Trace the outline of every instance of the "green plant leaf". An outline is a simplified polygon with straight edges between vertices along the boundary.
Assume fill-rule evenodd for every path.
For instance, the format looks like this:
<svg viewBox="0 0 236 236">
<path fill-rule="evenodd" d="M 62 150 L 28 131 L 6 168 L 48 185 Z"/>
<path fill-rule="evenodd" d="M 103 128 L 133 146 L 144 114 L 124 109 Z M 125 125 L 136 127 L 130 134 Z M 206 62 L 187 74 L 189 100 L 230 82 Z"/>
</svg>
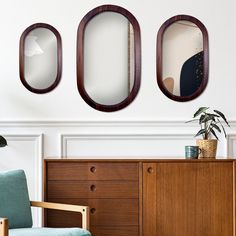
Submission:
<svg viewBox="0 0 236 236">
<path fill-rule="evenodd" d="M 0 136 L 0 147 L 4 147 L 7 146 L 7 142 L 5 138 L 2 136 Z"/>
<path fill-rule="evenodd" d="M 203 123 L 203 119 L 204 120 L 206 116 L 207 115 L 203 114 L 200 116 L 199 123 L 199 124 Z"/>
<path fill-rule="evenodd" d="M 219 118 L 221 116 L 211 113 L 205 113 L 208 115 L 212 117 L 216 117 Z"/>
<path fill-rule="evenodd" d="M 218 141 L 219 140 L 218 137 L 213 129 L 211 127 L 210 131 L 215 137 Z"/>
<path fill-rule="evenodd" d="M 221 130 L 219 126 L 215 124 L 211 124 L 211 126 L 217 130 L 217 131 L 221 133 Z"/>
<path fill-rule="evenodd" d="M 190 123 L 191 122 L 198 121 L 198 119 L 193 119 L 185 122 L 186 123 Z"/>
<path fill-rule="evenodd" d="M 200 107 L 194 115 L 193 118 L 197 117 L 199 115 L 209 109 L 209 107 Z"/>
<path fill-rule="evenodd" d="M 213 116 L 211 115 L 213 114 L 207 113 L 206 113 L 204 118 L 202 118 L 201 123 L 205 123 L 211 120 L 215 121 L 215 117 Z"/>
<path fill-rule="evenodd" d="M 200 135 L 202 135 L 206 133 L 206 129 L 202 129 L 200 130 L 199 130 L 197 134 L 194 136 L 196 137 Z"/>
<path fill-rule="evenodd" d="M 229 128 L 230 126 L 224 114 L 221 112 L 217 110 L 214 110 L 214 112 L 218 114 L 225 122 L 228 126 Z"/>
<path fill-rule="evenodd" d="M 219 119 L 218 120 L 218 121 L 220 124 L 224 133 L 225 139 L 227 135 L 226 134 L 225 128 L 224 127 Z"/>
<path fill-rule="evenodd" d="M 215 114 L 211 114 L 212 116 L 217 117 L 219 118 L 220 116 Z"/>
</svg>

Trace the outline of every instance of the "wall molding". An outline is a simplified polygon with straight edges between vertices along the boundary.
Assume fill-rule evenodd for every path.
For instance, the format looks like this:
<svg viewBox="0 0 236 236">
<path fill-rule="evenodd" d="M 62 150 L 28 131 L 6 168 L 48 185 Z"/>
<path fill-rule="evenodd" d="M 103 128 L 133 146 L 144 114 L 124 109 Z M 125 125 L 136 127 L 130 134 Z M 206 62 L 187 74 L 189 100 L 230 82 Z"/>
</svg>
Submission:
<svg viewBox="0 0 236 236">
<path fill-rule="evenodd" d="M 52 151 L 48 154 L 47 149 L 45 154 L 47 157 L 56 156 L 64 156 L 66 152 L 65 144 L 63 144 L 62 138 L 64 138 L 68 135 L 73 136 L 79 136 L 84 139 L 88 136 L 88 138 L 94 138 L 100 136 L 108 135 L 119 136 L 122 138 L 127 138 L 127 136 L 132 136 L 132 139 L 137 138 L 146 140 L 149 137 L 158 136 L 158 139 L 165 139 L 165 137 L 187 135 L 193 139 L 193 137 L 196 132 L 198 125 L 191 123 L 186 124 L 182 121 L 178 120 L 160 121 L 153 121 L 149 120 L 141 121 L 57 121 L 53 121 L 0 121 L 0 129 L 9 133 L 8 131 L 20 133 L 28 127 L 28 132 L 34 132 L 26 135 L 33 137 L 35 132 L 42 132 L 46 133 L 53 132 L 55 137 L 54 139 L 59 147 L 51 155 Z M 221 141 L 220 146 L 224 145 L 224 152 L 220 155 L 229 156 L 236 156 L 236 152 L 233 153 L 234 138 L 232 137 L 236 136 L 236 120 L 234 128 L 231 120 L 231 127 L 227 131 L 227 139 Z M 52 142 L 53 137 L 51 135 L 47 142 L 53 143 Z M 0 130 L 0 134 L 4 135 L 4 133 Z M 59 134 L 63 133 L 63 135 Z"/>
<path fill-rule="evenodd" d="M 235 134 L 231 134 L 227 135 L 227 156 L 231 156 L 230 157 L 234 156 L 233 148 L 235 145 L 233 144 L 236 144 L 236 132 Z"/>
<path fill-rule="evenodd" d="M 132 127 L 151 127 L 149 126 L 156 127 L 160 127 L 164 126 L 173 127 L 195 127 L 199 125 L 196 123 L 185 123 L 187 119 L 185 120 L 106 120 L 108 121 L 102 120 L 98 121 L 88 120 L 52 120 L 46 121 L 48 120 L 20 120 L 4 121 L 0 121 L 0 127 L 56 127 L 60 126 L 65 127 L 78 126 L 87 127 L 121 127 L 119 126 L 127 127 L 125 126 Z M 228 120 L 232 127 L 236 127 L 236 120 Z"/>
<path fill-rule="evenodd" d="M 36 199 L 33 200 L 37 200 L 41 201 L 43 198 L 43 135 L 44 134 L 41 133 L 37 134 L 0 134 L 3 135 L 7 140 L 8 141 L 17 141 L 15 142 L 22 141 L 33 141 L 35 144 L 35 154 L 34 159 L 35 157 L 34 176 L 35 180 L 34 183 L 34 190 L 36 198 Z M 42 210 L 40 209 L 36 211 L 36 213 L 35 218 L 36 216 L 35 222 L 34 222 L 36 226 L 41 226 L 42 224 Z"/>
<path fill-rule="evenodd" d="M 103 133 L 97 134 L 99 133 L 90 133 L 88 134 L 60 134 L 60 155 L 62 159 L 67 159 L 68 157 L 67 146 L 69 141 L 74 140 L 72 141 L 79 140 L 77 141 L 92 140 L 108 140 L 106 141 L 113 140 L 118 140 L 116 141 L 123 140 L 145 140 L 143 141 L 150 140 L 181 140 L 185 139 L 192 140 L 193 136 L 193 134 L 188 133 L 182 134 L 178 134 L 174 133 L 170 134 L 165 133 L 159 134 L 142 134 L 144 133 L 138 134 L 131 134 L 127 133 L 125 134 L 115 133 L 111 134 Z"/>
</svg>

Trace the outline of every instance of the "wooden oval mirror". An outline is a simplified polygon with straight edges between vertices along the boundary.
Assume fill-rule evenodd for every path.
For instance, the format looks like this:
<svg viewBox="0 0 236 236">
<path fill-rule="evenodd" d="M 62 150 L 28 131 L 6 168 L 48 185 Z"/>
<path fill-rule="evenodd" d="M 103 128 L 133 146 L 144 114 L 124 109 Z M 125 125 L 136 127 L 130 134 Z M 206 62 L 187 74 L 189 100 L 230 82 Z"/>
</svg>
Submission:
<svg viewBox="0 0 236 236">
<path fill-rule="evenodd" d="M 58 84 L 60 80 L 61 76 L 62 64 L 62 56 L 61 39 L 60 35 L 56 29 L 50 25 L 43 23 L 38 23 L 32 25 L 25 30 L 22 35 L 20 39 L 20 78 L 23 84 L 26 88 L 32 92 L 41 94 L 49 92 L 55 88 Z"/>
<path fill-rule="evenodd" d="M 205 89 L 208 81 L 209 59 L 208 33 L 204 25 L 197 19 L 191 16 L 185 15 L 177 15 L 166 21 L 161 27 L 158 33 L 157 40 L 157 82 L 162 92 L 168 97 L 173 100 L 182 102 L 191 100 L 199 96 Z"/>
<path fill-rule="evenodd" d="M 87 13 L 81 21 L 78 29 L 77 42 L 77 85 L 80 93 L 85 102 L 95 109 L 108 112 L 120 110 L 128 105 L 133 101 L 137 94 L 140 86 L 141 70 L 141 49 L 140 30 L 138 22 L 132 14 L 122 7 L 111 5 L 104 5 L 96 8 Z"/>
</svg>

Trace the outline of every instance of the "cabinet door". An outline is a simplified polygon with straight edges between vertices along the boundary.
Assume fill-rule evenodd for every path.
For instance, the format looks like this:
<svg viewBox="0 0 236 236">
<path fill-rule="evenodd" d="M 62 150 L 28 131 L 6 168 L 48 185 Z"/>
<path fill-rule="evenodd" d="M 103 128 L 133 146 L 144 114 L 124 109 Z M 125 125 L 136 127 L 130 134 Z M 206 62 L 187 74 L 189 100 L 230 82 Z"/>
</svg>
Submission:
<svg viewBox="0 0 236 236">
<path fill-rule="evenodd" d="M 201 161 L 197 162 L 193 162 L 173 162 L 147 163 L 143 164 L 143 192 L 144 196 L 143 203 L 143 226 L 144 236 L 233 236 L 233 228 L 234 202 L 233 162 L 208 162 Z"/>
</svg>

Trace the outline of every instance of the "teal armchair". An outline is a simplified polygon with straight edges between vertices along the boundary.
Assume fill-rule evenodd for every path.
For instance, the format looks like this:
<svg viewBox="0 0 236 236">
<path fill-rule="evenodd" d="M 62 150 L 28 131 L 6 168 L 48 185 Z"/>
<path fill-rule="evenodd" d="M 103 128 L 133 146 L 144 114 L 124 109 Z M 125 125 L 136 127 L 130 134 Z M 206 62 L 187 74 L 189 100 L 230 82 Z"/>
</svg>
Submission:
<svg viewBox="0 0 236 236">
<path fill-rule="evenodd" d="M 82 206 L 65 204 L 42 202 L 30 201 L 29 198 L 26 178 L 25 174 L 23 170 L 13 170 L 15 171 L 0 172 L 0 236 L 92 236 L 89 232 L 89 208 L 86 206 Z M 82 214 L 82 228 L 49 228 L 45 227 L 39 228 L 32 228 L 32 221 L 31 206 L 44 208 L 51 209 L 69 211 L 77 212 Z"/>
</svg>

